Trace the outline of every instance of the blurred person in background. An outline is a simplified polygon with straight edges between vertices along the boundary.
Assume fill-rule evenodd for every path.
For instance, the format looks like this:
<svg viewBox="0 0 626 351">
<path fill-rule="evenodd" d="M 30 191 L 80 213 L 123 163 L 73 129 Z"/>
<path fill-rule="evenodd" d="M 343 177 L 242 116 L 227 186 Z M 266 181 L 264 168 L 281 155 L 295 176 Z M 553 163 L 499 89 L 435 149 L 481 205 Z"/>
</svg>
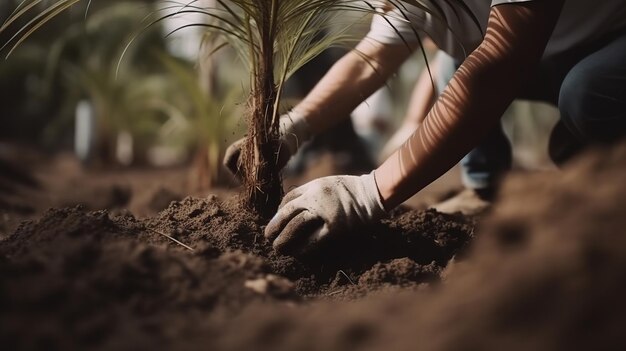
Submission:
<svg viewBox="0 0 626 351">
<path fill-rule="evenodd" d="M 590 144 L 613 142 L 624 136 L 626 128 L 626 0 L 608 0 L 593 2 L 578 0 L 535 1 L 531 0 L 465 0 L 454 2 L 438 2 L 449 21 L 445 23 L 417 8 L 408 6 L 403 15 L 398 8 L 386 8 L 387 16 L 375 16 L 370 33 L 357 47 L 361 54 L 349 53 L 338 62 L 303 101 L 281 119 L 282 151 L 295 154 L 299 146 L 312 136 L 333 127 L 368 96 L 380 88 L 418 46 L 418 35 L 427 34 L 446 55 L 437 59 L 439 66 L 459 67 L 424 118 L 414 111 L 417 130 L 374 171 L 362 176 L 334 176 L 317 179 L 289 192 L 276 215 L 267 226 L 265 233 L 279 251 L 295 254 L 303 253 L 336 235 L 376 222 L 397 206 L 439 177 L 462 159 L 464 179 L 467 189 L 456 202 L 481 201 L 488 203 L 493 195 L 498 179 L 511 165 L 511 148 L 500 127 L 500 117 L 513 100 L 520 97 L 551 102 L 558 106 L 561 118 L 551 135 L 550 154 L 555 162 L 562 164 Z M 425 84 L 418 98 L 437 96 L 432 84 Z"/>
</svg>

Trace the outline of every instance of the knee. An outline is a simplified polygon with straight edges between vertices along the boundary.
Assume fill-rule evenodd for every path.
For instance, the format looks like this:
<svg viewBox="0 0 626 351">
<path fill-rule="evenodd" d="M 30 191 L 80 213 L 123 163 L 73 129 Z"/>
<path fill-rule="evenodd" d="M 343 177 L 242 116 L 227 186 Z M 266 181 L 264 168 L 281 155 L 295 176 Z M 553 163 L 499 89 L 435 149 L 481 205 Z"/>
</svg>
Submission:
<svg viewBox="0 0 626 351">
<path fill-rule="evenodd" d="M 591 100 L 589 92 L 590 87 L 594 84 L 592 76 L 583 70 L 574 68 L 566 77 L 562 84 L 559 96 L 558 106 L 563 123 L 575 137 L 583 141 L 587 141 L 588 137 L 585 132 L 587 128 L 585 128 L 586 121 L 590 118 L 587 112 L 590 108 Z"/>
<path fill-rule="evenodd" d="M 607 83 L 602 80 L 602 76 L 592 70 L 576 67 L 566 76 L 561 87 L 558 105 L 562 122 L 573 135 L 582 142 L 600 142 L 611 141 L 624 134 L 624 123 L 626 119 L 623 112 L 624 104 Z"/>
</svg>

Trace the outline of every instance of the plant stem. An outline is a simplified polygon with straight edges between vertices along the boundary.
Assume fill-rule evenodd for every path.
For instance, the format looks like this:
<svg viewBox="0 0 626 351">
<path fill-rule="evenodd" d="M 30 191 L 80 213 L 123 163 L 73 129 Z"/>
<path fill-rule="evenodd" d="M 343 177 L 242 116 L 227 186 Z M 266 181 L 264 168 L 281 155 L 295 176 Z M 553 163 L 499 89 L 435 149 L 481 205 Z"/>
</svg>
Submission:
<svg viewBox="0 0 626 351">
<path fill-rule="evenodd" d="M 282 196 L 282 184 L 279 170 L 276 164 L 279 144 L 278 140 L 279 136 L 278 121 L 272 118 L 277 97 L 277 88 L 274 77 L 275 16 L 278 10 L 278 2 L 265 0 L 262 9 L 262 23 L 257 23 L 261 41 L 256 75 L 253 79 L 253 88 L 250 100 L 251 109 L 249 119 L 250 133 L 242 151 L 244 174 L 245 178 L 244 185 L 246 189 L 245 204 L 264 218 L 270 218 L 276 212 Z"/>
</svg>

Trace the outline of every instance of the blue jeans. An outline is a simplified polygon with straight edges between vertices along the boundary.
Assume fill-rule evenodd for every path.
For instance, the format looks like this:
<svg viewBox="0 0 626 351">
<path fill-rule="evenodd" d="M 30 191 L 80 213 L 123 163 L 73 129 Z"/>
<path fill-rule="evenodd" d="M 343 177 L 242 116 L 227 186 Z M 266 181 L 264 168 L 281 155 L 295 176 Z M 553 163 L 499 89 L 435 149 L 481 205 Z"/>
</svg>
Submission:
<svg viewBox="0 0 626 351">
<path fill-rule="evenodd" d="M 626 32 L 622 32 L 590 45 L 582 46 L 543 60 L 537 74 L 523 90 L 520 98 L 552 103 L 558 107 L 560 114 L 560 120 L 551 134 L 549 149 L 551 158 L 558 164 L 562 164 L 590 144 L 611 143 L 626 135 Z M 489 189 L 495 187 L 498 180 L 511 166 L 512 160 L 510 143 L 499 126 L 477 147 L 461 160 L 463 184 L 470 189 Z M 460 65 L 449 58 L 444 57 L 441 63 L 442 71 L 438 77 L 438 84 L 447 83 L 453 72 Z"/>
</svg>

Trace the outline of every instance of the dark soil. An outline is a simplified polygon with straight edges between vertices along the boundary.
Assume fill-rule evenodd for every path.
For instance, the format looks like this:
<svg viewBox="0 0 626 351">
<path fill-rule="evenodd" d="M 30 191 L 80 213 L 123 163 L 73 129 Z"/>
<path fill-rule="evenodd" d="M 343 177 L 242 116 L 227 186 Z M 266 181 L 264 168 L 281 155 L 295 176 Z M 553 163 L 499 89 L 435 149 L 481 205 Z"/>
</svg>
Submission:
<svg viewBox="0 0 626 351">
<path fill-rule="evenodd" d="M 465 247 L 473 235 L 473 222 L 464 218 L 440 214 L 434 212 L 396 211 L 391 219 L 359 233 L 350 233 L 316 256 L 300 259 L 276 254 L 262 236 L 264 228 L 260 219 L 240 207 L 236 198 L 223 202 L 213 196 L 202 199 L 190 197 L 174 203 L 154 217 L 138 220 L 129 212 L 89 211 L 83 206 L 48 210 L 41 219 L 24 223 L 7 239 L 0 243 L 0 308 L 4 311 L 0 320 L 1 340 L 12 349 L 30 348 L 61 349 L 80 347 L 131 345 L 156 346 L 171 342 L 176 345 L 190 337 L 208 338 L 208 332 L 219 332 L 207 322 L 221 324 L 233 318 L 245 307 L 257 302 L 305 304 L 312 299 L 353 299 L 392 287 L 415 288 L 421 284 L 437 281 L 440 273 L 454 255 Z"/>
<path fill-rule="evenodd" d="M 626 182 L 626 146 L 589 154 L 558 173 L 509 177 L 492 212 L 479 222 L 474 238 L 474 221 L 460 216 L 443 215 L 435 212 L 400 209 L 379 225 L 346 235 L 312 256 L 302 259 L 277 255 L 263 237 L 263 222 L 238 206 L 236 197 L 187 198 L 173 202 L 159 214 L 138 219 L 125 210 L 89 211 L 85 206 L 50 210 L 37 220 L 25 222 L 0 244 L 0 342 L 4 349 L 134 349 L 293 350 L 625 350 L 626 297 Z"/>
</svg>

